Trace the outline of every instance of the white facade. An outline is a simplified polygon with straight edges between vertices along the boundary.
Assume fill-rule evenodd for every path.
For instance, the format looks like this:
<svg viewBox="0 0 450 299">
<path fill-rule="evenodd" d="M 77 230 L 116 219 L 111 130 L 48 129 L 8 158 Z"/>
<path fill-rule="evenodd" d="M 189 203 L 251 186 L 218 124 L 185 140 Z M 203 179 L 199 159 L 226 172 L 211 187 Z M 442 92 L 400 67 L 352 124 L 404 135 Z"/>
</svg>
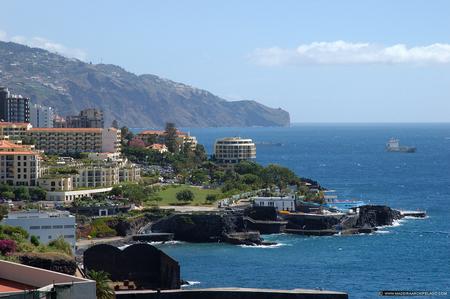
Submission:
<svg viewBox="0 0 450 299">
<path fill-rule="evenodd" d="M 225 138 L 216 140 L 214 147 L 214 153 L 215 159 L 221 163 L 239 163 L 240 161 L 254 159 L 256 158 L 256 146 L 251 139 L 245 139 L 238 137 L 229 137 Z"/>
<path fill-rule="evenodd" d="M 278 211 L 295 211 L 295 198 L 292 194 L 292 196 L 280 197 L 255 197 L 253 198 L 255 206 L 270 207 L 274 207 Z"/>
<path fill-rule="evenodd" d="M 102 152 L 108 152 L 112 153 L 116 152 L 120 152 L 121 142 L 121 131 L 117 129 L 113 128 L 106 128 L 102 130 Z"/>
<path fill-rule="evenodd" d="M 44 106 L 36 104 L 32 104 L 30 108 L 30 121 L 33 127 L 52 128 L 53 126 L 54 113 L 54 109 L 51 107 Z"/>
<path fill-rule="evenodd" d="M 72 245 L 72 248 L 75 248 L 76 240 L 76 226 L 75 217 L 68 212 L 58 211 L 46 212 L 36 211 L 18 212 L 11 212 L 3 219 L 2 223 L 12 226 L 19 226 L 26 230 L 31 236 L 33 235 L 37 237 L 39 241 L 45 244 L 62 236 L 66 241 Z"/>
<path fill-rule="evenodd" d="M 47 200 L 52 201 L 67 202 L 71 202 L 76 199 L 86 197 L 91 197 L 95 194 L 100 193 L 106 193 L 112 190 L 112 186 L 107 188 L 101 188 L 84 190 L 68 191 L 53 191 L 47 192 Z"/>
</svg>

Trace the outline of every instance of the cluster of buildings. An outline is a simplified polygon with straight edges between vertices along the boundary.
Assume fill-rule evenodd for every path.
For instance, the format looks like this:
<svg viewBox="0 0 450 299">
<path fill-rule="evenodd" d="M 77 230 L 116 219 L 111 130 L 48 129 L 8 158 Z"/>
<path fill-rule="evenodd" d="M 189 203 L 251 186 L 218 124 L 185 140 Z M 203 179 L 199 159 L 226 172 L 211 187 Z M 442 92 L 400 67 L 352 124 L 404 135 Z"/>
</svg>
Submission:
<svg viewBox="0 0 450 299">
<path fill-rule="evenodd" d="M 65 118 L 57 115 L 55 111 L 52 107 L 31 103 L 29 98 L 13 94 L 5 87 L 0 87 L 0 121 L 4 122 L 21 123 L 30 123 L 33 127 L 38 128 L 103 128 L 104 126 L 103 112 L 101 110 L 90 108 L 83 110 L 78 115 L 66 116 Z"/>
<path fill-rule="evenodd" d="M 117 154 L 111 153 L 90 153 L 87 160 L 81 161 L 68 158 L 59 160 L 56 165 L 43 166 L 42 175 L 37 181 L 37 185 L 47 190 L 47 200 L 60 202 L 69 203 L 76 199 L 86 197 L 91 197 L 95 194 L 109 192 L 113 186 L 125 182 L 135 182 L 140 180 L 141 174 L 140 168 L 135 164 L 131 163 L 126 159 Z M 63 172 L 57 170 L 62 168 Z"/>
<path fill-rule="evenodd" d="M 79 115 L 64 118 L 56 117 L 52 108 L 31 104 L 28 98 L 11 94 L 7 88 L 0 88 L 0 183 L 16 187 L 20 186 L 34 188 L 39 187 L 46 190 L 46 200 L 61 205 L 79 198 L 91 197 L 96 194 L 109 192 L 114 186 L 124 182 L 140 181 L 140 168 L 121 156 L 121 131 L 116 128 L 105 128 L 101 111 L 94 109 L 82 110 Z M 19 212 L 10 212 L 1 223 L 13 226 L 19 226 L 27 230 L 30 236 L 36 236 L 43 244 L 62 237 L 75 248 L 76 236 L 75 217 L 68 212 L 56 211 L 23 211 Z M 74 159 L 73 156 L 80 156 L 84 159 Z"/>
<path fill-rule="evenodd" d="M 136 138 L 142 141 L 145 147 L 155 150 L 159 151 L 161 153 L 167 152 L 168 150 L 167 146 L 165 145 L 167 141 L 167 132 L 163 130 L 146 130 L 137 134 Z M 188 133 L 177 131 L 175 138 L 176 138 L 176 142 L 180 148 L 183 146 L 187 146 L 194 151 L 198 143 L 196 137 L 192 136 Z"/>
</svg>

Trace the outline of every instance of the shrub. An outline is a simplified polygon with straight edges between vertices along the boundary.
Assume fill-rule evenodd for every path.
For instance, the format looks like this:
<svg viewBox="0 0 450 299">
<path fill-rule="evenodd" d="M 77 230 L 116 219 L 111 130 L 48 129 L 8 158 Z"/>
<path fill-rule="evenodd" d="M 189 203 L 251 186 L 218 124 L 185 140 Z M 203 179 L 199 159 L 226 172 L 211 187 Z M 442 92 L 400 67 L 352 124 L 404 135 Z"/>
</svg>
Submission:
<svg viewBox="0 0 450 299">
<path fill-rule="evenodd" d="M 48 247 L 50 247 L 50 249 L 54 249 L 58 251 L 63 252 L 68 255 L 71 256 L 72 254 L 72 248 L 70 244 L 66 241 L 65 241 L 63 237 L 58 237 L 58 238 L 49 242 Z"/>
<path fill-rule="evenodd" d="M 95 219 L 92 223 L 92 227 L 91 236 L 95 238 L 112 237 L 117 235 L 117 232 L 113 229 L 107 225 L 106 220 L 105 218 L 101 219 Z"/>
<path fill-rule="evenodd" d="M 176 193 L 176 196 L 177 200 L 185 202 L 189 202 L 193 201 L 195 196 L 193 192 L 190 190 L 186 189 L 181 191 L 180 191 Z"/>
<path fill-rule="evenodd" d="M 35 246 L 39 246 L 40 243 L 38 238 L 36 236 L 32 235 L 30 239 L 30 242 Z"/>
<path fill-rule="evenodd" d="M 208 203 L 212 203 L 216 201 L 217 199 L 217 195 L 213 194 L 209 194 L 206 196 L 206 200 Z"/>
<path fill-rule="evenodd" d="M 15 252 L 17 246 L 15 240 L 5 239 L 4 240 L 0 240 L 0 253 L 3 255 L 8 255 Z"/>
</svg>

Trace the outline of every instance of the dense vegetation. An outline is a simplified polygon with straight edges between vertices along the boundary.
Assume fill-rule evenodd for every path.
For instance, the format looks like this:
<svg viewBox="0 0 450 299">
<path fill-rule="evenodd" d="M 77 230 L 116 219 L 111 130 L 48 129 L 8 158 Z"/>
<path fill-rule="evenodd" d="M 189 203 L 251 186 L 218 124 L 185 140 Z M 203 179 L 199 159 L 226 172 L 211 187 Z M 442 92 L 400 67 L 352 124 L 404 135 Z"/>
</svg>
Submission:
<svg viewBox="0 0 450 299">
<path fill-rule="evenodd" d="M 72 252 L 70 244 L 68 243 L 61 237 L 48 243 L 47 245 L 40 243 L 38 239 L 34 236 L 30 236 L 27 231 L 20 227 L 15 227 L 7 225 L 0 225 L 0 259 L 19 261 L 18 257 L 23 253 L 45 253 L 53 253 L 53 256 L 57 255 L 63 258 L 72 258 Z"/>
</svg>

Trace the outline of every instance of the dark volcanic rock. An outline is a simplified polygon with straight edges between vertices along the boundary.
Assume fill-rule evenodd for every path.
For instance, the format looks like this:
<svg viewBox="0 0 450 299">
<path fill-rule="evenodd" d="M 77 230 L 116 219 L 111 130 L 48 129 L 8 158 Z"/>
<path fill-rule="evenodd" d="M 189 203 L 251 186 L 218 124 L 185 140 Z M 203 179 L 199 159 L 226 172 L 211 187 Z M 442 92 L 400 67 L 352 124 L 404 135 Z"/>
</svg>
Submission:
<svg viewBox="0 0 450 299">
<path fill-rule="evenodd" d="M 152 224 L 151 228 L 152 232 L 158 232 L 173 233 L 175 240 L 191 242 L 230 242 L 234 244 L 258 244 L 262 241 L 258 232 L 247 232 L 244 225 L 242 212 L 234 212 L 230 213 L 218 213 L 180 214 L 176 214 L 162 219 Z M 237 235 L 234 233 L 242 233 Z"/>
<path fill-rule="evenodd" d="M 359 217 L 356 223 L 356 227 L 373 227 L 391 225 L 393 224 L 394 220 L 401 219 L 402 217 L 400 212 L 391 208 L 387 206 L 375 205 L 367 205 L 359 207 Z"/>
<path fill-rule="evenodd" d="M 275 208 L 273 207 L 269 207 L 253 206 L 244 210 L 244 215 L 251 218 L 255 220 L 274 221 L 278 220 L 277 219 L 277 213 Z"/>
</svg>

